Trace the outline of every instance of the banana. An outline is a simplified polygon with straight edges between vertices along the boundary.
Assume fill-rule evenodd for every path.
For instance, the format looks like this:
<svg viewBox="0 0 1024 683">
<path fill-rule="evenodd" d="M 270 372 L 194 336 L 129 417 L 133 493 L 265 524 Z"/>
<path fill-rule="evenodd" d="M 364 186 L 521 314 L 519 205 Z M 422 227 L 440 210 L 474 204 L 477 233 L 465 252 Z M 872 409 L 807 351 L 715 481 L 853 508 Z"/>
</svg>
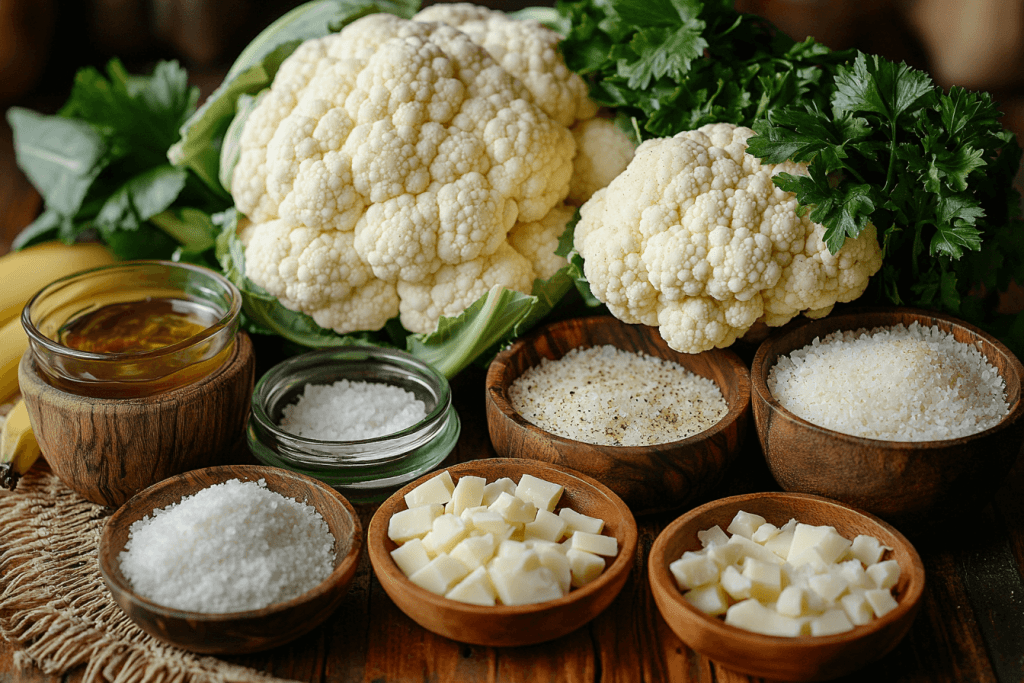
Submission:
<svg viewBox="0 0 1024 683">
<path fill-rule="evenodd" d="M 0 324 L 19 317 L 27 301 L 41 289 L 55 280 L 79 271 L 116 262 L 115 257 L 105 246 L 93 243 L 66 245 L 58 241 L 50 241 L 0 256 L 0 282 L 4 283 L 0 291 Z"/>
<path fill-rule="evenodd" d="M 28 337 L 20 321 L 17 317 L 0 326 L 0 403 L 10 402 L 19 393 L 18 372 L 18 366 L 23 355 L 28 348 Z"/>
<path fill-rule="evenodd" d="M 24 401 L 19 399 L 7 416 L 0 434 L 0 487 L 11 490 L 16 487 L 18 479 L 29 470 L 41 454 L 40 450 L 29 419 L 28 409 Z"/>
</svg>

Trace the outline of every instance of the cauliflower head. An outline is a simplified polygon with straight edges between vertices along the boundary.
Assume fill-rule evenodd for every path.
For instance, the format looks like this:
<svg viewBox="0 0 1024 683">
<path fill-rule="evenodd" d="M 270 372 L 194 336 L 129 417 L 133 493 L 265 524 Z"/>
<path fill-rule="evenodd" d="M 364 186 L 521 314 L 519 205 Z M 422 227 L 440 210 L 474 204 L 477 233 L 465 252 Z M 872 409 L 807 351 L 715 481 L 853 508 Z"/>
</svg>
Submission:
<svg viewBox="0 0 1024 683">
<path fill-rule="evenodd" d="M 246 275 L 289 308 L 309 314 L 319 324 L 341 333 L 379 328 L 397 314 L 410 332 L 431 332 L 439 316 L 460 313 L 469 291 L 485 292 L 496 281 L 529 293 L 534 274 L 532 261 L 513 250 L 506 239 L 516 223 L 541 221 L 568 193 L 576 142 L 568 128 L 548 115 L 523 83 L 462 31 L 442 23 L 405 20 L 383 12 L 360 18 L 336 34 L 304 42 L 283 64 L 245 123 L 231 185 L 236 208 L 253 223 L 246 230 Z"/>
<path fill-rule="evenodd" d="M 745 151 L 752 129 L 721 123 L 642 143 L 626 169 L 582 206 L 573 244 L 584 260 L 584 271 L 593 293 L 622 321 L 659 327 L 661 335 L 672 348 L 689 354 L 730 345 L 757 321 L 778 327 L 802 312 L 814 316 L 826 315 L 834 304 L 858 298 L 883 262 L 874 226 L 869 225 L 856 239 L 847 239 L 842 249 L 833 256 L 823 242 L 824 227 L 797 213 L 796 196 L 773 185 L 772 176 L 779 172 L 806 173 L 806 164 L 765 165 Z"/>
</svg>

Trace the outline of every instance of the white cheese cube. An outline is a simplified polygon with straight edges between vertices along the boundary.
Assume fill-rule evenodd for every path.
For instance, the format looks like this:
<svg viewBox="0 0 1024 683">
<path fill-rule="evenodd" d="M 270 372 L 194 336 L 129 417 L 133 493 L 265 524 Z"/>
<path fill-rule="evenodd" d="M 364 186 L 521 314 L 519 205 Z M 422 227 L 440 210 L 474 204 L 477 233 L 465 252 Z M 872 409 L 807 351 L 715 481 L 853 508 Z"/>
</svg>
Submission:
<svg viewBox="0 0 1024 683">
<path fill-rule="evenodd" d="M 523 500 L 503 491 L 498 496 L 496 500 L 489 506 L 489 510 L 496 512 L 502 516 L 506 522 L 523 524 L 533 521 L 536 516 L 537 508 L 533 503 Z"/>
<path fill-rule="evenodd" d="M 800 635 L 802 628 L 802 622 L 798 619 L 782 615 L 762 605 L 758 600 L 752 598 L 737 603 L 728 608 L 725 619 L 725 623 L 754 632 L 770 635 L 791 637 Z"/>
<path fill-rule="evenodd" d="M 564 555 L 567 548 L 566 546 L 559 542 L 554 542 L 543 539 L 535 538 L 528 538 L 522 542 L 524 546 L 530 549 L 537 550 L 554 550 L 559 552 Z"/>
<path fill-rule="evenodd" d="M 414 507 L 395 513 L 389 520 L 388 537 L 396 543 L 401 544 L 413 538 L 420 538 L 432 530 L 434 519 L 443 513 L 443 504 L 427 504 L 420 506 Z"/>
<path fill-rule="evenodd" d="M 833 603 L 847 590 L 848 584 L 839 572 L 828 572 L 826 573 L 812 576 L 808 578 L 808 584 L 811 590 L 818 594 L 824 600 L 828 603 Z"/>
<path fill-rule="evenodd" d="M 438 595 L 444 595 L 459 581 L 469 574 L 470 570 L 458 560 L 445 554 L 440 554 L 416 572 L 409 576 L 409 580 L 418 586 Z"/>
<path fill-rule="evenodd" d="M 762 561 L 753 557 L 746 557 L 741 574 L 751 581 L 751 597 L 764 602 L 771 602 L 777 599 L 782 589 L 780 565 Z"/>
<path fill-rule="evenodd" d="M 529 604 L 557 598 L 563 594 L 558 582 L 551 570 L 541 564 L 538 554 L 532 550 L 526 550 L 520 554 L 498 555 L 488 564 L 487 570 L 501 602 L 506 605 Z"/>
<path fill-rule="evenodd" d="M 534 521 L 526 523 L 524 530 L 526 538 L 534 538 L 556 542 L 562 539 L 565 534 L 567 525 L 564 519 L 558 515 L 543 508 L 538 508 L 536 517 Z"/>
<path fill-rule="evenodd" d="M 707 547 L 705 550 L 708 557 L 712 559 L 719 567 L 723 569 L 729 566 L 738 565 L 744 557 L 744 546 L 737 543 L 727 543 L 721 544 L 716 543 Z"/>
<path fill-rule="evenodd" d="M 841 597 L 840 604 L 846 613 L 850 621 L 855 625 L 863 625 L 869 623 L 873 616 L 873 609 L 867 601 L 863 592 L 858 591 L 856 592 L 851 592 Z"/>
<path fill-rule="evenodd" d="M 871 607 L 876 617 L 882 617 L 890 611 L 898 606 L 898 604 L 891 594 L 889 590 L 883 589 L 872 589 L 864 592 L 864 597 Z"/>
<path fill-rule="evenodd" d="M 851 559 L 837 564 L 840 575 L 847 581 L 849 586 L 865 589 L 877 587 L 866 573 L 860 560 L 855 559 Z"/>
<path fill-rule="evenodd" d="M 449 554 L 473 570 L 487 563 L 495 553 L 496 541 L 493 535 L 489 533 L 481 536 L 469 536 L 463 539 L 453 547 Z"/>
<path fill-rule="evenodd" d="M 812 573 L 820 574 L 827 573 L 831 564 L 826 562 L 822 557 L 817 546 L 813 547 L 808 547 L 797 553 L 791 552 L 788 557 L 787 562 L 795 567 L 808 569 Z"/>
<path fill-rule="evenodd" d="M 519 557 L 531 549 L 525 542 L 508 539 L 499 541 L 495 555 L 497 557 L 509 558 L 514 557 Z"/>
<path fill-rule="evenodd" d="M 566 535 L 579 531 L 597 534 L 603 532 L 604 520 L 588 516 L 566 507 L 559 509 L 558 515 L 566 521 L 567 527 Z"/>
<path fill-rule="evenodd" d="M 460 518 L 450 514 L 443 514 L 434 519 L 431 531 L 422 537 L 422 541 L 428 552 L 435 556 L 442 553 L 448 554 L 461 541 L 469 535 L 469 530 L 464 522 Z"/>
<path fill-rule="evenodd" d="M 818 636 L 829 635 L 851 631 L 854 627 L 844 610 L 840 608 L 836 608 L 827 611 L 823 614 L 810 620 L 810 631 L 812 636 Z"/>
<path fill-rule="evenodd" d="M 890 549 L 883 545 L 874 537 L 866 535 L 859 535 L 854 538 L 849 551 L 851 557 L 859 560 L 866 566 L 874 564 L 880 561 L 885 551 Z"/>
<path fill-rule="evenodd" d="M 566 553 L 566 557 L 569 561 L 572 579 L 572 586 L 579 588 L 589 583 L 595 579 L 605 570 L 605 560 L 601 557 L 588 552 L 570 548 Z"/>
<path fill-rule="evenodd" d="M 463 511 L 469 508 L 480 506 L 482 501 L 484 487 L 486 484 L 486 479 L 481 476 L 461 476 L 452 493 L 453 514 L 457 515 L 461 515 Z"/>
<path fill-rule="evenodd" d="M 446 598 L 466 603 L 493 607 L 496 603 L 496 592 L 485 567 L 479 566 L 463 579 L 445 595 Z"/>
<path fill-rule="evenodd" d="M 689 591 L 684 593 L 683 597 L 701 611 L 712 616 L 717 616 L 725 613 L 728 607 L 729 603 L 721 586 L 715 582 Z"/>
<path fill-rule="evenodd" d="M 712 545 L 722 545 L 728 542 L 728 535 L 723 531 L 719 525 L 715 525 L 707 530 L 698 531 L 697 535 L 703 547 L 706 548 Z"/>
<path fill-rule="evenodd" d="M 617 539 L 613 536 L 609 536 L 579 531 L 573 534 L 571 548 L 584 551 L 602 556 L 611 557 L 617 555 L 618 549 Z"/>
<path fill-rule="evenodd" d="M 518 482 L 514 496 L 532 504 L 538 509 L 553 512 L 563 492 L 563 486 L 539 478 L 529 474 L 523 474 Z"/>
<path fill-rule="evenodd" d="M 757 543 L 764 545 L 766 542 L 780 533 L 780 529 L 773 524 L 766 522 L 758 527 L 753 533 L 751 537 L 751 540 Z"/>
<path fill-rule="evenodd" d="M 426 550 L 422 542 L 419 538 L 413 538 L 389 553 L 393 559 L 405 576 L 409 576 L 430 562 L 431 559 Z"/>
<path fill-rule="evenodd" d="M 509 525 L 505 520 L 498 512 L 487 509 L 479 509 L 466 510 L 472 529 L 480 531 L 484 533 L 491 533 L 497 538 L 504 538 L 507 534 L 509 530 Z"/>
<path fill-rule="evenodd" d="M 784 560 L 771 551 L 759 544 L 752 541 L 748 538 L 740 535 L 731 536 L 727 545 L 737 546 L 741 557 L 753 557 L 763 562 L 781 565 Z"/>
<path fill-rule="evenodd" d="M 516 485 L 514 481 L 507 477 L 503 477 L 485 485 L 481 502 L 481 505 L 489 506 L 495 502 L 500 494 L 504 492 L 514 496 L 516 491 Z"/>
<path fill-rule="evenodd" d="M 550 546 L 541 545 L 533 547 L 537 555 L 541 565 L 549 569 L 555 578 L 564 594 L 570 592 L 572 579 L 570 563 L 565 553 L 561 551 L 557 543 Z"/>
<path fill-rule="evenodd" d="M 790 585 L 783 589 L 779 595 L 776 605 L 776 611 L 785 616 L 792 617 L 798 617 L 806 615 L 808 611 L 807 591 L 802 588 L 794 585 Z"/>
<path fill-rule="evenodd" d="M 690 551 L 684 552 L 681 557 L 669 564 L 669 569 L 681 591 L 687 591 L 714 582 L 718 582 L 720 571 L 718 565 L 705 554 Z"/>
<path fill-rule="evenodd" d="M 886 560 L 867 567 L 866 573 L 877 588 L 885 589 L 889 589 L 897 584 L 900 574 L 900 568 L 898 562 L 894 560 Z"/>
<path fill-rule="evenodd" d="M 786 559 L 789 555 L 793 538 L 795 533 L 795 522 L 792 526 L 786 525 L 776 535 L 764 542 L 764 547 L 769 550 L 782 559 Z"/>
<path fill-rule="evenodd" d="M 736 513 L 726 530 L 733 535 L 738 535 L 750 540 L 757 527 L 765 523 L 765 519 L 758 515 L 746 512 L 741 510 Z"/>
<path fill-rule="evenodd" d="M 434 503 L 444 505 L 450 501 L 455 485 L 448 471 L 444 470 L 439 474 L 416 487 L 404 496 L 408 508 L 413 508 L 422 505 Z"/>
<path fill-rule="evenodd" d="M 747 599 L 751 597 L 752 581 L 747 577 L 742 575 L 735 565 L 728 565 L 721 573 L 719 582 L 724 591 L 735 601 L 739 601 Z"/>
<path fill-rule="evenodd" d="M 790 551 L 786 559 L 793 564 L 799 564 L 793 560 L 800 557 L 802 553 L 808 549 L 814 548 L 826 565 L 835 563 L 853 543 L 841 536 L 832 526 L 816 526 L 797 523 Z"/>
</svg>

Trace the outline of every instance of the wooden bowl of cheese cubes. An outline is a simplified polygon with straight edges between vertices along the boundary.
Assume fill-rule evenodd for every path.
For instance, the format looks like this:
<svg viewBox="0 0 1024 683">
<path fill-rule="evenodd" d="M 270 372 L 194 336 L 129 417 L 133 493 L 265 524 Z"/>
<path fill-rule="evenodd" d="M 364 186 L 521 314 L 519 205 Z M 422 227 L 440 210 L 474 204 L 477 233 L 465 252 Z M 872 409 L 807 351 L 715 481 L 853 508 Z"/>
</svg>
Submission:
<svg viewBox="0 0 1024 683">
<path fill-rule="evenodd" d="M 386 593 L 404 613 L 428 630 L 458 642 L 497 647 L 530 645 L 562 637 L 587 623 L 607 607 L 621 591 L 633 565 L 637 542 L 637 525 L 627 505 L 608 488 L 585 475 L 554 465 L 523 459 L 495 458 L 465 462 L 424 476 L 399 490 L 380 506 L 370 522 L 367 539 L 370 562 Z"/>
<path fill-rule="evenodd" d="M 919 608 L 925 581 L 923 563 L 911 543 L 893 527 L 874 516 L 829 499 L 808 494 L 771 492 L 735 496 L 710 502 L 677 518 L 655 539 L 648 561 L 649 579 L 656 605 L 670 628 L 691 649 L 728 668 L 751 676 L 790 681 L 823 681 L 842 676 L 883 657 L 905 637 Z"/>
</svg>

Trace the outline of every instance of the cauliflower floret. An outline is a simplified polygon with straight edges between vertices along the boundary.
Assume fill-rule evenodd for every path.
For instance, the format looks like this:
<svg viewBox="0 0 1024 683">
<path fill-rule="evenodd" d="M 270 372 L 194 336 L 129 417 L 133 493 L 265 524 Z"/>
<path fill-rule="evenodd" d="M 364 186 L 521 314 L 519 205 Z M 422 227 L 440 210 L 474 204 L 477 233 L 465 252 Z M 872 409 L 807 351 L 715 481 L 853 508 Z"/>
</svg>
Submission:
<svg viewBox="0 0 1024 683">
<path fill-rule="evenodd" d="M 883 263 L 875 229 L 871 224 L 855 239 L 848 239 L 837 255 L 831 255 L 823 242 L 824 227 L 797 213 L 797 197 L 776 187 L 771 179 L 776 172 L 807 173 L 805 164 L 763 165 L 745 149 L 752 130 L 730 124 L 711 124 L 697 130 L 643 143 L 626 169 L 582 206 L 573 244 L 584 259 L 585 273 L 593 293 L 622 321 L 659 326 L 662 337 L 677 351 L 692 353 L 730 345 L 758 321 L 777 327 L 803 312 L 816 316 L 826 315 L 834 304 L 859 298 Z"/>
<path fill-rule="evenodd" d="M 536 104 L 528 88 L 464 33 L 446 24 L 405 20 L 384 12 L 359 19 L 338 33 L 304 42 L 283 64 L 269 91 L 262 96 L 243 127 L 238 161 L 231 179 L 236 208 L 254 223 L 246 252 L 246 276 L 279 298 L 286 307 L 311 315 L 317 323 L 340 332 L 379 328 L 399 310 L 398 298 L 405 291 L 417 302 L 403 308 L 424 313 L 406 315 L 420 332 L 432 330 L 439 315 L 453 315 L 470 302 L 467 288 L 449 297 L 443 282 L 467 279 L 471 270 L 484 280 L 515 282 L 518 290 L 529 293 L 534 273 L 527 259 L 507 246 L 507 236 L 517 221 L 540 221 L 567 196 L 576 146 L 571 132 Z M 360 307 L 372 290 L 382 297 L 371 315 Z M 444 301 L 422 306 L 423 291 L 437 292 Z M 296 267 L 308 253 L 318 254 L 316 266 Z"/>
<path fill-rule="evenodd" d="M 584 204 L 597 190 L 606 186 L 627 167 L 634 155 L 636 146 L 631 138 L 627 135 L 611 120 L 603 117 L 596 117 L 576 123 L 571 129 L 576 143 L 577 149 L 567 202 L 578 206 Z"/>
<path fill-rule="evenodd" d="M 508 241 L 513 248 L 528 259 L 532 265 L 536 278 L 549 279 L 562 267 L 566 265 L 567 260 L 555 253 L 562 234 L 575 212 L 574 206 L 560 205 L 554 208 L 543 218 L 537 221 L 517 223 L 508 235 Z"/>
</svg>

